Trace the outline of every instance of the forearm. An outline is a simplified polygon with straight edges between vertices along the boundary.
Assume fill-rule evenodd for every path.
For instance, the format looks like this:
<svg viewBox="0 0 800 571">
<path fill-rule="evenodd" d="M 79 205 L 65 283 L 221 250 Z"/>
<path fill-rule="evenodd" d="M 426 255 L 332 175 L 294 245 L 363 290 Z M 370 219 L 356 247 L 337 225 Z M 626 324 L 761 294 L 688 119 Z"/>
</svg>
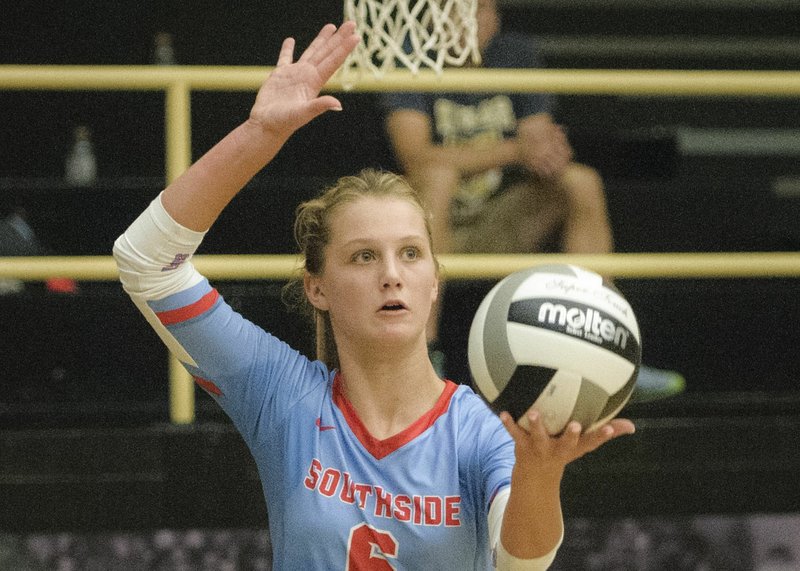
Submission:
<svg viewBox="0 0 800 571">
<path fill-rule="evenodd" d="M 167 187 L 162 197 L 164 208 L 175 221 L 187 228 L 197 231 L 206 231 L 214 222 L 225 207 L 236 195 L 280 150 L 286 139 L 266 131 L 254 123 L 247 121 L 237 127 L 197 161 L 184 173 Z"/>
<path fill-rule="evenodd" d="M 519 467 L 515 467 L 512 477 L 511 493 L 504 514 L 500 537 L 503 546 L 508 553 L 517 558 L 530 559 L 541 557 L 553 551 L 558 545 L 563 535 L 563 520 L 560 497 L 560 488 L 561 474 L 547 474 L 523 477 Z"/>
<path fill-rule="evenodd" d="M 455 169 L 461 176 L 470 176 L 484 172 L 491 169 L 500 168 L 520 163 L 520 155 L 516 139 L 507 139 L 484 145 L 472 145 L 454 146 L 439 144 L 431 144 L 417 150 L 402 161 L 407 172 L 411 172 L 434 165 L 448 165 Z"/>
<path fill-rule="evenodd" d="M 571 462 L 596 449 L 610 439 L 634 432 L 635 427 L 629 420 L 615 419 L 599 429 L 586 433 L 582 433 L 580 424 L 575 421 L 570 422 L 562 434 L 555 436 L 548 434 L 536 409 L 532 408 L 526 413 L 524 428 L 507 412 L 502 412 L 499 417 L 514 441 L 516 461 L 511 475 L 511 490 L 504 511 L 498 549 L 498 570 L 502 555 L 507 567 L 524 569 L 546 569 L 552 561 L 563 537 L 563 519 L 560 497 L 560 487 L 566 466 Z"/>
<path fill-rule="evenodd" d="M 511 138 L 500 140 L 475 141 L 467 145 L 450 145 L 437 142 L 433 135 L 432 119 L 424 113 L 415 110 L 401 109 L 391 113 L 387 119 L 386 126 L 393 147 L 402 166 L 408 175 L 439 168 L 448 168 L 454 170 L 460 177 L 472 175 L 489 170 L 519 163 L 522 159 L 517 138 Z"/>
</svg>

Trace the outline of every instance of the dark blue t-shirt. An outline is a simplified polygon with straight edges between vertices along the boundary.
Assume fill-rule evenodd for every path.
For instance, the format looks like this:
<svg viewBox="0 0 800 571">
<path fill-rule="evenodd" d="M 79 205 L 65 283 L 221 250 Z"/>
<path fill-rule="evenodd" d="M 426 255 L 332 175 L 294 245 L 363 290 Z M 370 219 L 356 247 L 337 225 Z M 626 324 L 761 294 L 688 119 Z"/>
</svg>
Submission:
<svg viewBox="0 0 800 571">
<path fill-rule="evenodd" d="M 384 95 L 382 103 L 387 113 L 402 109 L 416 110 L 430 117 L 434 142 L 457 146 L 466 145 L 477 147 L 488 145 L 515 135 L 518 121 L 531 115 L 551 112 L 553 101 L 549 94 L 514 93 L 501 93 L 488 91 L 484 93 L 389 93 Z M 493 169 L 473 176 L 463 181 L 453 205 L 453 219 L 455 223 L 471 219 L 488 199 L 497 193 L 511 177 L 518 177 L 519 169 Z M 530 37 L 515 33 L 503 33 L 494 37 L 483 54 L 482 67 L 495 69 L 538 68 L 543 67 L 534 42 Z"/>
<path fill-rule="evenodd" d="M 527 116 L 544 112 L 551 112 L 553 104 L 552 97 L 548 94 L 513 93 L 503 94 L 489 91 L 485 93 L 388 93 L 384 95 L 382 103 L 388 112 L 399 109 L 414 109 L 426 114 L 434 120 L 434 136 L 437 143 L 454 136 L 458 141 L 473 136 L 477 130 L 487 127 L 481 125 L 480 108 L 487 114 L 487 101 L 492 101 L 501 94 L 510 101 L 513 117 L 517 121 Z M 535 42 L 531 37 L 509 32 L 495 36 L 487 47 L 483 56 L 482 67 L 495 69 L 538 68 L 543 67 Z M 460 134 L 453 132 L 453 126 L 438 126 L 436 122 L 436 102 L 443 99 L 449 101 L 459 106 L 473 108 L 476 114 L 476 120 L 463 119 L 455 128 Z M 516 128 L 516 123 L 511 127 L 505 119 L 502 130 L 506 136 L 513 134 Z M 487 128 L 495 129 L 496 123 Z"/>
</svg>

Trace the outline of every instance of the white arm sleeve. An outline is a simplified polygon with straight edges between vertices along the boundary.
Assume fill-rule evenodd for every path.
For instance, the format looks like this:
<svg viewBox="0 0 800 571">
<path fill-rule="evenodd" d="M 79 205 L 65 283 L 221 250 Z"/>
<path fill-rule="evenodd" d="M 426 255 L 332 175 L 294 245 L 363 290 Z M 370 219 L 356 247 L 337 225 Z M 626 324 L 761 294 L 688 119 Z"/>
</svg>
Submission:
<svg viewBox="0 0 800 571">
<path fill-rule="evenodd" d="M 204 237 L 206 233 L 193 231 L 177 223 L 164 209 L 159 195 L 114 243 L 113 254 L 118 267 L 122 285 L 144 317 L 177 359 L 186 364 L 197 366 L 193 359 L 160 321 L 148 304 L 147 300 L 159 300 L 194 286 L 204 279 L 189 261 Z"/>
<path fill-rule="evenodd" d="M 500 534 L 505 510 L 510 494 L 510 485 L 499 491 L 491 503 L 488 517 L 489 521 L 489 540 L 495 555 L 495 568 L 499 571 L 546 571 L 554 561 L 558 550 L 563 540 L 563 534 L 552 551 L 540 557 L 532 559 L 523 559 L 517 558 L 508 553 L 500 540 Z"/>
<path fill-rule="evenodd" d="M 113 252 L 120 274 L 120 279 L 126 292 L 133 296 L 148 299 L 160 299 L 197 284 L 203 279 L 189 261 L 204 237 L 206 233 L 191 230 L 177 223 L 163 208 L 160 194 L 115 242 Z"/>
</svg>

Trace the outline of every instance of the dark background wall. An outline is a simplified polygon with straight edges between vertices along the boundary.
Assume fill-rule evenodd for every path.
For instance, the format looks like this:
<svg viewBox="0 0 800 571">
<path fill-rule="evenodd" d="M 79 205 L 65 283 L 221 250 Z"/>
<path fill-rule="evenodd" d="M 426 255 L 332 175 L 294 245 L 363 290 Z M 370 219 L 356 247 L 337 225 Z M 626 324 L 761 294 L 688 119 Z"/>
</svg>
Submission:
<svg viewBox="0 0 800 571">
<path fill-rule="evenodd" d="M 55 294 L 32 282 L 19 294 L 0 296 L 0 356 L 0 529 L 82 529 L 260 525 L 265 517 L 257 477 L 240 440 L 208 398 L 198 390 L 198 424 L 188 428 L 167 427 L 166 352 L 116 284 L 86 282 L 75 296 Z M 798 422 L 798 284 L 796 279 L 699 280 L 619 280 L 642 324 L 645 362 L 682 371 L 690 383 L 688 394 L 671 402 L 628 409 L 640 426 L 636 437 L 570 470 L 565 485 L 571 515 L 797 511 L 795 435 Z M 604 177 L 619 252 L 800 251 L 798 179 L 800 104 L 794 99 L 587 97 L 559 97 L 558 117 L 567 125 L 579 159 L 598 168 Z M 156 93 L 0 91 L 0 216 L 20 207 L 52 254 L 107 255 L 115 238 L 163 186 L 163 95 Z M 305 45 L 323 22 L 340 20 L 339 2 L 242 1 L 230 4 L 203 1 L 73 0 L 69 2 L 5 3 L 0 11 L 0 64 L 149 64 L 156 31 L 173 33 L 179 63 L 195 65 L 272 65 L 283 37 L 291 34 Z M 575 1 L 504 2 L 506 27 L 537 35 L 551 67 L 798 69 L 798 7 L 792 3 Z M 292 139 L 276 160 L 239 195 L 202 246 L 205 253 L 280 253 L 292 251 L 290 228 L 293 207 L 335 178 L 367 166 L 397 168 L 381 125 L 381 111 L 374 94 L 342 94 L 345 112 L 323 116 Z M 219 290 L 236 308 L 306 351 L 311 350 L 306 326 L 281 306 L 279 283 L 220 282 Z M 198 156 L 246 116 L 253 93 L 198 93 L 192 95 L 194 157 Z M 468 321 L 491 282 L 454 283 L 445 302 L 446 345 L 453 378 L 468 380 L 464 357 Z M 101 179 L 90 188 L 74 189 L 62 182 L 64 160 L 76 125 L 91 127 Z M 712 144 L 720 134 L 728 145 Z"/>
<path fill-rule="evenodd" d="M 800 249 L 800 197 L 775 192 L 776 180 L 797 180 L 799 145 L 774 144 L 758 151 L 703 148 L 703 134 L 731 128 L 746 139 L 760 132 L 800 133 L 800 104 L 795 99 L 560 96 L 557 118 L 567 125 L 579 158 L 603 173 L 619 252 L 709 251 L 771 251 Z M 0 214 L 22 207 L 34 229 L 53 254 L 106 255 L 114 239 L 163 186 L 163 94 L 147 92 L 0 92 L 0 108 L 4 111 L 0 133 Z M 323 23 L 341 19 L 339 3 L 239 2 L 234 6 L 185 0 L 101 2 L 79 1 L 5 5 L 0 23 L 0 64 L 148 64 L 152 59 L 153 36 L 160 31 L 172 32 L 179 63 L 195 65 L 272 65 L 283 37 L 293 34 L 303 46 Z M 799 9 L 779 3 L 727 6 L 686 3 L 647 5 L 620 0 L 600 7 L 594 2 L 505 2 L 503 10 L 506 27 L 535 35 L 552 67 L 794 69 L 800 61 L 800 53 L 791 49 Z M 692 392 L 795 390 L 799 360 L 794 331 L 784 325 L 798 320 L 796 279 L 755 280 L 621 280 L 619 284 L 634 305 L 643 326 L 645 358 L 650 364 L 682 370 Z M 11 401 L 136 399 L 163 404 L 161 349 L 114 284 L 86 284 L 76 297 L 47 297 L 39 284 L 28 284 L 25 294 L 0 299 L 5 321 L 17 324 L 20 333 L 0 340 L 0 350 L 10 356 Z M 270 253 L 291 251 L 290 226 L 294 206 L 337 177 L 367 166 L 397 168 L 382 126 L 382 112 L 375 94 L 341 93 L 345 112 L 325 115 L 300 132 L 234 202 L 202 247 L 206 253 Z M 246 116 L 254 94 L 197 92 L 192 95 L 193 153 L 196 158 Z M 219 284 L 247 314 L 307 348 L 307 330 L 279 304 L 278 284 Z M 468 380 L 464 356 L 467 321 L 491 283 L 455 284 L 445 306 L 452 377 Z M 76 124 L 92 128 L 101 179 L 92 187 L 77 190 L 62 183 L 63 165 Z M 687 148 L 686 133 L 701 141 Z M 139 379 L 134 390 L 125 380 L 132 375 Z M 120 351 L 124 343 L 140 351 Z"/>
</svg>

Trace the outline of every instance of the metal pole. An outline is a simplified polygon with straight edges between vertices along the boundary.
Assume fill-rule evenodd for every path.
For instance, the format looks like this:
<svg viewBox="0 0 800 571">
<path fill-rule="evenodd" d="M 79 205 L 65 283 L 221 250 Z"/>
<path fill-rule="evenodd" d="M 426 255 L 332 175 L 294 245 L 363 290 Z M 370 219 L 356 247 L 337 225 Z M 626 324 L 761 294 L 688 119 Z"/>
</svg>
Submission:
<svg viewBox="0 0 800 571">
<path fill-rule="evenodd" d="M 169 85 L 166 92 L 165 113 L 165 157 L 167 182 L 170 183 L 179 177 L 191 165 L 191 103 L 189 86 L 184 82 L 176 82 Z M 173 424 L 192 424 L 195 418 L 194 384 L 190 374 L 174 356 L 169 354 L 169 379 L 170 419 Z"/>
</svg>

